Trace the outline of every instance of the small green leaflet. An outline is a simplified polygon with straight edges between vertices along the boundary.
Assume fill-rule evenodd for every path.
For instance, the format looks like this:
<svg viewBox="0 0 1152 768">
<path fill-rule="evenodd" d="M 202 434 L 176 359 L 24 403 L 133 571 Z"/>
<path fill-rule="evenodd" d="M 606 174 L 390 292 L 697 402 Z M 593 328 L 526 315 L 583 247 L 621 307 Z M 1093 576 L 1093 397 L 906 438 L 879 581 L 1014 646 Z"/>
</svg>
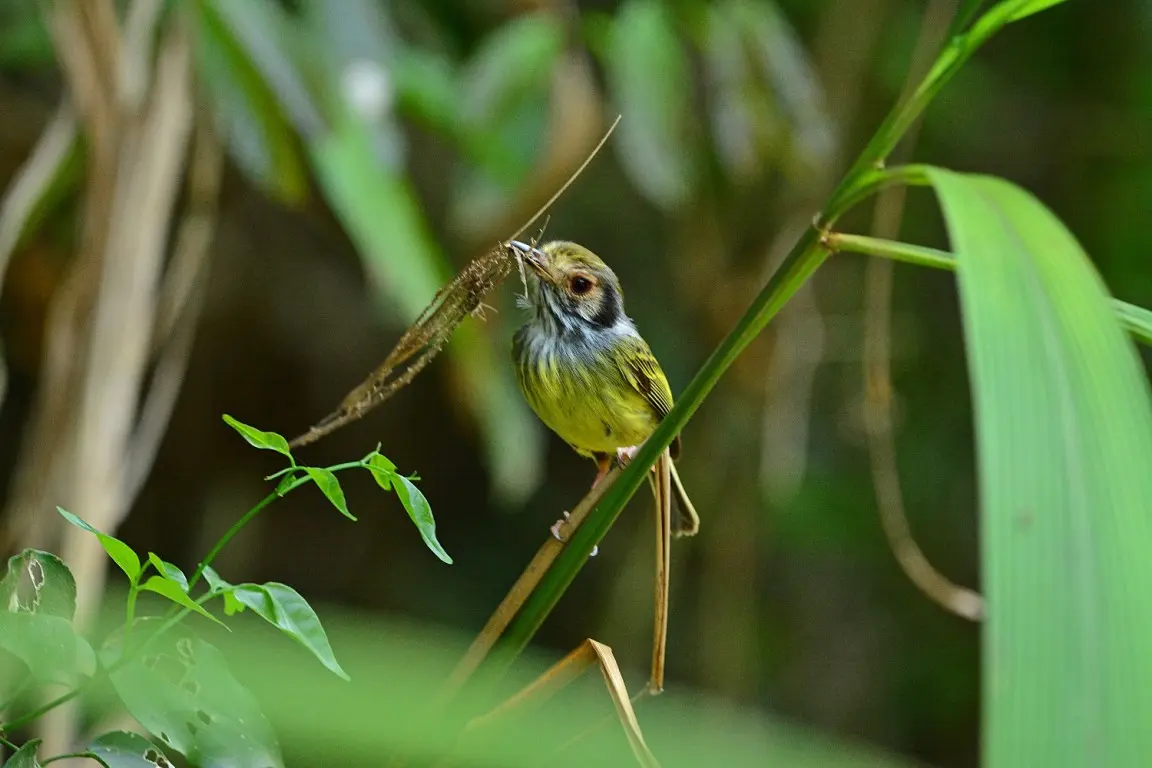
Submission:
<svg viewBox="0 0 1152 768">
<path fill-rule="evenodd" d="M 291 454 L 287 440 L 282 436 L 273 432 L 266 432 L 247 425 L 226 414 L 222 418 L 227 424 L 238 432 L 250 444 L 260 449 L 272 450 L 290 458 Z"/>
<path fill-rule="evenodd" d="M 188 592 L 189 588 L 187 579 L 184 573 L 176 566 L 163 560 L 153 552 L 149 552 L 148 559 L 160 574 L 167 579 L 177 584 L 184 593 Z"/>
<path fill-rule="evenodd" d="M 402 475 L 396 474 L 393 480 L 393 486 L 396 493 L 418 530 L 425 543 L 437 557 L 447 564 L 452 564 L 453 560 L 443 548 L 436 538 L 435 523 L 430 506 L 426 498 L 413 482 Z"/>
<path fill-rule="evenodd" d="M 226 628 L 226 625 L 193 600 L 183 591 L 178 583 L 162 576 L 152 576 L 141 586 L 141 590 L 149 591 L 162 596 L 179 605 L 195 612 Z"/>
<path fill-rule="evenodd" d="M 32 739 L 26 743 L 17 751 L 3 764 L 3 768 L 40 768 L 41 764 L 37 758 L 36 753 L 41 741 L 40 739 Z"/>
<path fill-rule="evenodd" d="M 125 573 L 133 584 L 137 582 L 141 573 L 141 564 L 137 555 L 127 544 L 112 536 L 102 533 L 83 520 L 58 506 L 57 511 L 71 524 L 95 535 L 106 552 L 111 558 Z"/>
<path fill-rule="evenodd" d="M 350 679 L 336 660 L 325 632 L 316 613 L 302 596 L 287 584 L 269 582 L 262 585 L 252 584 L 241 584 L 233 588 L 232 593 L 239 602 L 250 608 L 271 624 L 280 629 L 311 651 L 324 666 L 344 680 Z"/>
<path fill-rule="evenodd" d="M 335 474 L 328 469 L 311 467 L 304 467 L 305 470 L 314 482 L 337 509 L 344 515 L 354 521 L 358 519 L 349 511 L 343 491 Z"/>
<path fill-rule="evenodd" d="M 369 458 L 366 465 L 376 481 L 382 489 L 388 491 L 392 490 L 393 480 L 395 473 L 396 465 L 387 458 L 375 451 Z"/>
</svg>

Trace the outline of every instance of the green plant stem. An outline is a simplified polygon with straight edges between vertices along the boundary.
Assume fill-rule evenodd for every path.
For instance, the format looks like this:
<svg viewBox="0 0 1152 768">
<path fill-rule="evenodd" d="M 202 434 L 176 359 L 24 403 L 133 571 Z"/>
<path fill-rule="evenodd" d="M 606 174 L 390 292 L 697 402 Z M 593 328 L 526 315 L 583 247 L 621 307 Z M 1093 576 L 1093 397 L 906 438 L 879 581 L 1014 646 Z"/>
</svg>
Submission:
<svg viewBox="0 0 1152 768">
<path fill-rule="evenodd" d="M 32 679 L 30 673 L 26 673 L 18 682 L 8 698 L 0 703 L 0 716 L 16 703 L 31 683 Z"/>
<path fill-rule="evenodd" d="M 288 493 L 305 484 L 311 482 L 311 477 L 306 474 L 295 479 L 286 487 L 282 489 L 278 488 L 267 495 L 240 518 L 213 546 L 198 566 L 193 575 L 189 580 L 189 590 L 197 583 L 203 574 L 204 569 L 210 565 L 228 543 L 267 506 Z M 365 459 L 354 462 L 347 462 L 326 468 L 334 472 L 355 468 L 362 468 L 366 466 Z M 296 470 L 301 468 L 294 466 L 288 470 Z"/>
<path fill-rule="evenodd" d="M 832 232 L 825 237 L 825 242 L 832 250 L 858 253 L 890 259 L 896 261 L 945 270 L 954 271 L 956 266 L 953 254 L 936 249 L 906 243 L 867 236 Z"/>
<path fill-rule="evenodd" d="M 124 634 L 124 642 L 127 648 L 134 624 L 136 604 L 139 592 L 138 579 L 133 579 L 129 585 L 129 589 L 126 601 L 126 614 Z"/>
<path fill-rule="evenodd" d="M 932 248 L 867 236 L 832 232 L 825 235 L 824 242 L 834 251 L 853 252 L 931 268 L 955 271 L 958 262 L 952 253 Z M 1112 298 L 1113 309 L 1119 323 L 1140 343 L 1152 346 L 1152 311 L 1139 306 Z"/>
<path fill-rule="evenodd" d="M 111 768 L 107 762 L 97 755 L 89 751 L 79 752 L 57 755 L 42 761 L 41 764 L 46 765 L 61 760 L 73 758 L 89 759 L 96 762 L 105 768 Z"/>
<path fill-rule="evenodd" d="M 5 747 L 14 752 L 19 750 L 19 747 L 15 744 L 2 736 L 0 736 L 0 745 Z"/>
<path fill-rule="evenodd" d="M 643 445 L 623 473 L 573 535 L 553 565 L 529 597 L 485 665 L 486 674 L 500 674 L 527 645 L 633 494 L 639 489 L 656 458 L 680 432 L 725 371 L 830 254 L 822 238 L 841 214 L 885 185 L 893 183 L 926 183 L 918 165 L 885 171 L 885 160 L 923 110 L 978 48 L 1009 21 L 1026 0 L 1006 0 L 979 18 L 967 31 L 951 39 L 918 87 L 889 114 L 834 192 L 814 227 L 805 231 L 771 279 L 726 338 L 718 346 L 680 396 L 671 412 Z M 960 10 L 972 7 L 967 2 Z"/>
</svg>

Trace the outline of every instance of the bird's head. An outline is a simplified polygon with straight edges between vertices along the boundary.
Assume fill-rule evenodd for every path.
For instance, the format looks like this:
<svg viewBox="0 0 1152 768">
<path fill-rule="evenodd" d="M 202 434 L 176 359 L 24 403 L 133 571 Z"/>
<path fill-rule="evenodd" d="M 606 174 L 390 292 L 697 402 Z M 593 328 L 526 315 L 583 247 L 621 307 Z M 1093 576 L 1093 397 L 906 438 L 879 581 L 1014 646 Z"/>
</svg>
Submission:
<svg viewBox="0 0 1152 768">
<path fill-rule="evenodd" d="M 535 247 L 516 241 L 511 241 L 511 245 L 519 252 L 519 257 L 528 267 L 531 274 L 526 298 L 529 307 L 535 311 L 537 319 L 556 324 L 559 329 L 605 330 L 616 327 L 621 321 L 629 322 L 624 312 L 622 291 L 616 275 L 598 256 L 579 244 L 565 241 L 554 241 Z"/>
</svg>

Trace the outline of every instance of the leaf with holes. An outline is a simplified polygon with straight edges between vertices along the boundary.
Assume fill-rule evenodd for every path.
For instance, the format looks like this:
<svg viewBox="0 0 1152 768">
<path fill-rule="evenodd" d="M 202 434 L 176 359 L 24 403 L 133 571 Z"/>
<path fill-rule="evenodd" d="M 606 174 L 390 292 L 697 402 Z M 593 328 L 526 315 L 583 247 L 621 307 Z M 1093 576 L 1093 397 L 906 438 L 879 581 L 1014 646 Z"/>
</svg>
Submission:
<svg viewBox="0 0 1152 768">
<path fill-rule="evenodd" d="M 87 750 L 101 759 L 111 768 L 175 768 L 163 752 L 149 740 L 139 734 L 125 731 L 112 731 L 101 735 L 89 744 Z"/>
<path fill-rule="evenodd" d="M 38 761 L 36 753 L 38 748 L 41 743 L 41 739 L 33 739 L 27 742 L 10 757 L 7 761 L 3 763 L 3 768 L 39 768 L 42 764 Z"/>
<path fill-rule="evenodd" d="M 82 677 L 93 675 L 95 667 L 95 656 L 89 644 L 75 633 L 69 620 L 56 616 L 36 613 L 0 611 L 0 648 L 10 653 L 24 663 L 34 678 L 41 681 L 73 685 Z"/>
<path fill-rule="evenodd" d="M 235 768 L 240 765 L 280 768 L 284 765 L 275 733 L 250 692 L 236 680 L 219 650 L 204 641 L 176 630 L 160 639 L 140 658 L 134 659 L 110 674 L 112 684 L 130 714 L 163 743 L 186 756 L 190 762 L 202 768 Z M 122 651 L 116 642 L 103 651 L 106 664 L 121 657 Z M 156 619 L 142 623 L 157 624 Z"/>
<path fill-rule="evenodd" d="M 296 640 L 316 656 L 323 665 L 344 680 L 350 679 L 336 660 L 325 632 L 316 613 L 302 596 L 288 585 L 275 582 L 269 582 L 262 585 L 252 584 L 242 584 L 232 588 L 232 593 L 239 602 L 250 608 L 271 624 L 277 627 Z"/>
<path fill-rule="evenodd" d="M 11 557 L 8 561 L 6 575 L 0 581 L 0 610 L 32 612 L 71 620 L 75 612 L 76 594 L 75 581 L 70 571 L 60 558 L 50 553 L 26 548 L 21 554 Z"/>
<path fill-rule="evenodd" d="M 311 467 L 306 467 L 305 470 L 314 482 L 334 506 L 344 515 L 354 521 L 358 519 L 349 511 L 343 491 L 335 474 L 328 469 Z"/>
<path fill-rule="evenodd" d="M 396 465 L 384 456 L 378 453 L 373 453 L 370 457 L 366 465 L 380 487 L 387 491 L 392 490 L 393 478 L 395 474 Z"/>
<path fill-rule="evenodd" d="M 235 430 L 250 444 L 256 448 L 275 451 L 287 457 L 291 457 L 289 446 L 287 440 L 277 433 L 263 431 L 242 423 L 226 414 L 221 418 L 231 427 Z"/>
<path fill-rule="evenodd" d="M 412 481 L 402 475 L 396 474 L 393 483 L 394 490 L 414 523 L 426 545 L 437 557 L 447 564 L 452 564 L 453 560 L 439 543 L 436 537 L 436 525 L 427 499 Z"/>
<path fill-rule="evenodd" d="M 184 573 L 176 566 L 163 560 L 153 552 L 149 552 L 148 559 L 160 574 L 165 578 L 177 584 L 183 592 L 187 593 L 189 589 L 188 581 Z"/>
<path fill-rule="evenodd" d="M 186 584 L 183 589 L 178 583 L 162 576 L 152 576 L 141 586 L 141 590 L 155 593 L 216 623 L 223 627 L 228 628 L 222 622 L 193 600 L 186 592 Z"/>
<path fill-rule="evenodd" d="M 1152 656 L 1147 651 L 1152 639 L 1152 560 L 1149 556 L 1152 525 L 1152 392 L 1134 345 L 1116 319 L 1107 288 L 1073 235 L 1043 204 L 1027 192 L 1001 179 L 930 169 L 926 172 L 941 202 L 956 263 L 975 414 L 980 491 L 982 579 L 989 613 L 983 626 L 985 714 L 984 763 L 993 768 L 1027 765 L 1144 765 L 1152 749 Z"/>
<path fill-rule="evenodd" d="M 58 506 L 57 511 L 71 524 L 95 535 L 106 552 L 134 584 L 139 578 L 141 573 L 141 564 L 137 555 L 127 544 L 116 538 L 98 530 L 85 521 Z"/>
</svg>

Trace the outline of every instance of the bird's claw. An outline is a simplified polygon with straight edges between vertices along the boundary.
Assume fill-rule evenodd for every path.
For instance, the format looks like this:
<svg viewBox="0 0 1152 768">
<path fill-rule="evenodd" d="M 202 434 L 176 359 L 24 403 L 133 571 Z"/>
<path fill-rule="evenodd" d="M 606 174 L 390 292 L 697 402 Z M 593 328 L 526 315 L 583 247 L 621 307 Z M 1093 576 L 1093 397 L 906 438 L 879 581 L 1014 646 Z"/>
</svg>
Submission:
<svg viewBox="0 0 1152 768">
<path fill-rule="evenodd" d="M 567 539 L 561 534 L 561 527 L 568 522 L 570 515 L 568 511 L 564 511 L 562 519 L 557 520 L 550 528 L 550 532 L 555 539 L 562 543 L 566 543 Z M 592 551 L 589 557 L 595 557 L 598 553 L 598 544 Z"/>
</svg>

